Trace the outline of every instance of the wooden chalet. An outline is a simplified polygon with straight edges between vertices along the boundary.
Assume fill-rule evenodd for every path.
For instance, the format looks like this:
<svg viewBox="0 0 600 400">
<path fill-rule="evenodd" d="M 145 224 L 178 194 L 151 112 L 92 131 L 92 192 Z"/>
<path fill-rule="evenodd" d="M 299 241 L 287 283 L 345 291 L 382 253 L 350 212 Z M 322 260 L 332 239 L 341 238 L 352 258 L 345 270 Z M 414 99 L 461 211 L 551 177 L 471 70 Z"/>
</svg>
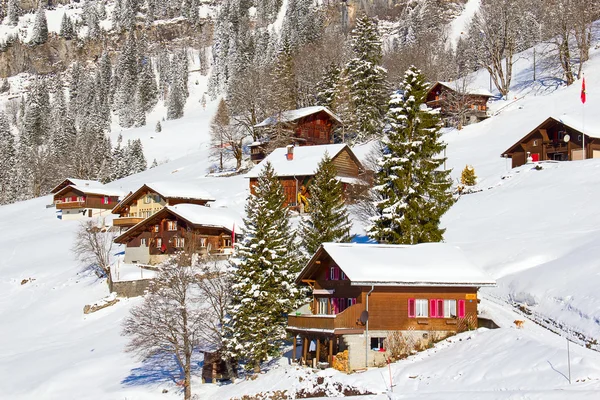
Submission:
<svg viewBox="0 0 600 400">
<path fill-rule="evenodd" d="M 350 147 L 345 144 L 330 144 L 328 145 L 302 146 L 298 147 L 290 146 L 276 149 L 267 157 L 251 170 L 246 176 L 249 180 L 249 186 L 252 193 L 258 182 L 258 177 L 267 163 L 271 164 L 279 180 L 283 185 L 287 201 L 285 205 L 303 211 L 310 201 L 310 194 L 307 188 L 325 154 L 329 155 L 337 169 L 338 178 L 344 188 L 346 194 L 352 186 L 362 186 L 367 185 L 367 178 L 366 173 L 361 163 L 352 151 Z"/>
<path fill-rule="evenodd" d="M 101 182 L 92 180 L 87 180 L 71 178 L 68 178 L 63 181 L 54 187 L 50 192 L 54 194 L 61 190 L 67 186 L 90 187 L 100 187 L 105 186 Z"/>
<path fill-rule="evenodd" d="M 318 106 L 312 106 L 299 109 L 284 111 L 268 118 L 254 126 L 254 130 L 265 133 L 257 135 L 263 138 L 250 145 L 251 159 L 254 163 L 258 163 L 266 157 L 266 148 L 273 132 L 278 128 L 285 132 L 289 137 L 283 145 L 292 144 L 298 146 L 320 145 L 333 143 L 333 132 L 336 127 L 343 125 L 342 120 L 326 107 Z"/>
<path fill-rule="evenodd" d="M 100 186 L 76 185 L 71 185 L 63 186 L 54 193 L 53 200 L 55 207 L 59 212 L 58 217 L 61 219 L 77 219 L 85 217 L 92 217 L 110 214 L 110 210 L 117 204 L 122 196 L 122 192 L 107 188 L 101 184 Z"/>
<path fill-rule="evenodd" d="M 430 243 L 414 245 L 347 244 L 324 243 L 300 273 L 295 283 L 311 286 L 313 297 L 311 302 L 288 316 L 288 331 L 295 337 L 299 336 L 304 347 L 298 356 L 294 339 L 293 358 L 300 357 L 306 362 L 312 359 L 332 365 L 334 354 L 348 350 L 348 370 L 364 368 L 367 358 L 369 367 L 386 360 L 382 351 L 386 345 L 386 338 L 390 332 L 398 331 L 423 338 L 435 331 L 442 336 L 477 327 L 477 288 L 496 285 L 483 271 L 469 262 L 458 248 L 442 243 Z"/>
<path fill-rule="evenodd" d="M 458 107 L 465 109 L 464 114 L 469 122 L 473 123 L 480 121 L 489 117 L 487 105 L 488 101 L 493 95 L 485 89 L 467 88 L 460 88 L 459 83 L 438 81 L 431 86 L 426 95 L 426 103 L 428 107 L 435 109 L 439 109 L 443 119 L 451 119 L 456 113 Z"/>
<path fill-rule="evenodd" d="M 584 156 L 583 141 L 585 136 L 585 158 L 600 158 L 600 132 L 591 132 L 588 128 L 584 134 L 581 123 L 568 116 L 548 118 L 500 155 L 511 158 L 513 168 L 520 166 L 528 162 L 534 162 L 551 160 L 558 161 L 567 161 L 582 160 Z"/>
<path fill-rule="evenodd" d="M 215 200 L 210 194 L 201 189 L 197 186 L 192 184 L 169 182 L 155 182 L 157 183 L 145 184 L 135 191 L 126 196 L 123 200 L 116 205 L 112 211 L 113 214 L 118 214 L 120 217 L 113 220 L 113 226 L 124 228 L 128 228 L 135 225 L 169 205 L 171 206 L 184 203 L 189 204 L 205 205 L 209 202 Z"/>
<path fill-rule="evenodd" d="M 129 264 L 155 265 L 164 261 L 170 256 L 183 249 L 194 251 L 201 255 L 221 255 L 226 256 L 232 253 L 234 242 L 239 239 L 238 229 L 242 227 L 243 223 L 239 214 L 231 210 L 223 208 L 214 208 L 193 204 L 180 204 L 173 206 L 166 206 L 141 222 L 135 225 L 116 238 L 114 243 L 126 244 L 124 262 Z M 194 245 L 185 242 L 193 239 Z"/>
</svg>

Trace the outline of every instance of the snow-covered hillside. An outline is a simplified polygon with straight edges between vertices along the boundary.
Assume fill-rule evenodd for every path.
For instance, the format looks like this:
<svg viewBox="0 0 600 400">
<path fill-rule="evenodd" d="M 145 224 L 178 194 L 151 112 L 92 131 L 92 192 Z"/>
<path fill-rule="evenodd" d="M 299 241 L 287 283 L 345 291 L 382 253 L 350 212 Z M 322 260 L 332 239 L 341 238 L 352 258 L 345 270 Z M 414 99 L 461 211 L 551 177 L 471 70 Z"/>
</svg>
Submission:
<svg viewBox="0 0 600 400">
<path fill-rule="evenodd" d="M 600 160 L 565 163 L 544 163 L 542 171 L 526 166 L 512 171 L 500 154 L 549 115 L 568 114 L 583 121 L 583 109 L 579 100 L 580 83 L 566 89 L 539 70 L 538 82 L 532 82 L 531 51 L 521 54 L 516 65 L 513 89 L 507 100 L 494 100 L 491 110 L 497 114 L 484 122 L 446 133 L 448 165 L 456 179 L 466 164 L 474 165 L 482 192 L 463 196 L 443 219 L 446 241 L 462 248 L 469 258 L 498 280 L 498 288 L 483 291 L 482 312 L 496 321 L 502 329 L 467 332 L 442 342 L 432 349 L 392 365 L 393 399 L 470 399 L 595 399 L 600 389 L 600 353 L 574 344 L 570 345 L 572 384 L 567 381 L 568 372 L 566 340 L 526 320 L 524 330 L 515 329 L 512 320 L 523 318 L 501 302 L 511 299 L 592 338 L 600 339 L 600 297 L 598 290 L 600 267 L 595 253 L 600 246 L 600 218 L 595 208 L 600 195 Z M 107 295 L 107 286 L 90 272 L 82 271 L 70 250 L 78 224 L 74 221 L 59 221 L 48 196 L 0 208 L 0 399 L 159 399 L 180 398 L 172 375 L 151 363 L 141 363 L 122 351 L 126 342 L 120 335 L 120 323 L 137 299 L 123 299 L 116 305 L 90 315 L 83 315 L 83 307 Z M 109 184 L 124 191 L 134 190 L 142 184 L 157 181 L 194 182 L 218 199 L 215 206 L 225 206 L 243 212 L 248 189 L 244 176 L 222 177 L 206 176 L 212 163 L 208 158 L 209 123 L 217 103 L 208 101 L 206 110 L 199 104 L 206 87 L 206 78 L 193 73 L 190 77 L 190 94 L 184 119 L 164 122 L 162 132 L 154 133 L 154 125 L 166 112 L 158 107 L 148 118 L 148 127 L 125 130 L 113 129 L 113 142 L 121 132 L 125 141 L 141 137 L 148 160 L 168 161 L 154 168 Z M 201 399 L 223 399 L 272 390 L 303 389 L 311 385 L 306 372 L 287 365 L 287 359 L 281 359 L 255 380 L 241 381 L 228 386 L 202 385 L 196 378 L 193 389 Z M 338 382 L 376 393 L 389 391 L 389 371 L 374 368 L 362 374 L 346 375 L 329 370 L 318 373 L 327 382 Z M 600 127 L 600 116 L 593 111 L 600 107 L 600 50 L 594 49 L 586 66 L 588 102 L 585 107 L 585 126 Z M 487 71 L 475 74 L 473 85 L 488 87 Z"/>
</svg>

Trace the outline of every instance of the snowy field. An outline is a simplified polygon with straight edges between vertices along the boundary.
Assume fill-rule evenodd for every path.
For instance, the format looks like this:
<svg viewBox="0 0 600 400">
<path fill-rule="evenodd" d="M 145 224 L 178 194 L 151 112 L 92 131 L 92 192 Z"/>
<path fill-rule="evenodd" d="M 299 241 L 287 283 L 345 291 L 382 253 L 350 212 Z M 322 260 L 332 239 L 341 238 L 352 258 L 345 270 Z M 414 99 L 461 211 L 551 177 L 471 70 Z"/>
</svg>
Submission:
<svg viewBox="0 0 600 400">
<path fill-rule="evenodd" d="M 462 248 L 470 259 L 498 280 L 498 288 L 483 291 L 486 297 L 518 300 L 539 313 L 600 340 L 600 269 L 596 252 L 600 245 L 600 216 L 595 208 L 600 197 L 600 160 L 566 163 L 544 163 L 541 172 L 526 166 L 509 172 L 501 153 L 550 115 L 566 114 L 583 119 L 579 82 L 568 88 L 558 86 L 540 71 L 538 82 L 532 82 L 531 52 L 523 53 L 516 65 L 514 87 L 507 99 L 492 102 L 493 117 L 484 122 L 446 133 L 448 165 L 456 179 L 466 164 L 474 165 L 482 192 L 463 196 L 443 219 L 446 241 Z M 119 335 L 121 322 L 138 299 L 125 300 L 91 315 L 83 315 L 84 305 L 93 303 L 108 295 L 107 285 L 88 271 L 83 271 L 70 252 L 78 222 L 57 220 L 48 196 L 0 208 L 0 399 L 173 399 L 181 397 L 173 381 L 175 370 L 159 369 L 156 363 L 142 363 L 122 351 L 127 340 Z M 571 385 L 568 381 L 566 340 L 526 320 L 524 329 L 516 329 L 512 321 L 524 318 L 509 307 L 483 299 L 482 311 L 502 328 L 467 332 L 441 342 L 434 348 L 392 365 L 393 394 L 390 389 L 390 373 L 386 367 L 348 376 L 329 369 L 318 373 L 326 383 L 340 382 L 376 394 L 365 398 L 376 399 L 597 399 L 600 388 L 600 353 L 571 344 Z M 166 112 L 158 106 L 148 118 L 148 126 L 122 131 L 124 140 L 142 138 L 147 160 L 169 161 L 150 170 L 109 184 L 126 192 L 148 182 L 169 181 L 196 183 L 216 198 L 215 206 L 226 206 L 243 213 L 249 183 L 243 176 L 225 177 L 206 176 L 212 163 L 208 158 L 209 123 L 217 104 L 208 100 L 206 110 L 199 104 L 206 87 L 206 77 L 190 74 L 190 95 L 183 120 L 162 122 L 162 133 L 154 133 L 154 125 Z M 202 385 L 196 377 L 193 390 L 202 399 L 222 399 L 275 390 L 307 389 L 313 384 L 308 372 L 289 365 L 286 357 L 273 362 L 266 373 L 255 379 L 222 386 Z M 585 68 L 588 98 L 585 114 L 586 127 L 600 127 L 600 56 L 596 48 Z M 480 72 L 472 82 L 479 86 L 488 87 L 488 72 Z M 121 131 L 114 126 L 113 142 Z"/>
</svg>

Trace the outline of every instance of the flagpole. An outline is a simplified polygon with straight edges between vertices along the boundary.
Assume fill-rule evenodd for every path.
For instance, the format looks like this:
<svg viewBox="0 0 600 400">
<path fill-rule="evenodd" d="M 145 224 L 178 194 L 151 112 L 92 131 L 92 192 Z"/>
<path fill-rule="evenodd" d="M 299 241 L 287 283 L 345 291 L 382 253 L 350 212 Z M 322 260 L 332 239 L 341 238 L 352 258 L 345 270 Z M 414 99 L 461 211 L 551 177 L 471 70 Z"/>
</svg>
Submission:
<svg viewBox="0 0 600 400">
<path fill-rule="evenodd" d="M 586 156 L 585 137 L 585 103 L 586 99 L 585 86 L 585 76 L 583 72 L 582 75 L 583 79 L 582 86 L 583 84 L 582 93 L 582 138 L 583 160 L 586 160 Z"/>
</svg>

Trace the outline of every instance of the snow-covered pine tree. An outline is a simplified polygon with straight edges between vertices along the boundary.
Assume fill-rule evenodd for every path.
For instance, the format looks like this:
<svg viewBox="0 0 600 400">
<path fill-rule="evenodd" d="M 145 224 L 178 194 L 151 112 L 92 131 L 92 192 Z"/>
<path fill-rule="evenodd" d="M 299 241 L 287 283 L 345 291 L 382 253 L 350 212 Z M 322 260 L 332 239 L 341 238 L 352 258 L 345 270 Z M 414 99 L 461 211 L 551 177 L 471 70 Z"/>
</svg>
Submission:
<svg viewBox="0 0 600 400">
<path fill-rule="evenodd" d="M 267 163 L 258 178 L 258 182 L 247 202 L 243 233 L 245 238 L 237 247 L 233 258 L 231 275 L 233 282 L 232 301 L 228 311 L 229 319 L 224 329 L 224 343 L 228 354 L 246 363 L 246 368 L 258 371 L 262 362 L 279 353 L 282 342 L 285 338 L 286 314 L 298 307 L 301 293 L 293 282 L 299 271 L 298 256 L 289 219 L 289 211 L 285 204 L 285 197 L 282 185 L 278 180 L 270 163 Z"/>
<path fill-rule="evenodd" d="M 101 103 L 101 114 L 103 119 L 107 124 L 107 128 L 110 128 L 111 116 L 112 94 L 111 90 L 112 72 L 112 65 L 108 54 L 105 50 L 100 58 L 97 74 L 97 94 Z"/>
<path fill-rule="evenodd" d="M 128 161 L 126 158 L 126 149 L 123 148 L 122 143 L 122 136 L 123 135 L 119 134 L 116 146 L 112 150 L 111 165 L 109 178 L 110 182 L 128 176 Z"/>
<path fill-rule="evenodd" d="M 169 120 L 182 118 L 184 113 L 185 97 L 181 90 L 181 86 L 177 83 L 173 82 L 170 86 L 168 98 L 167 103 L 167 119 Z"/>
<path fill-rule="evenodd" d="M 162 131 L 162 127 L 160 121 L 161 120 L 157 121 L 155 128 L 155 132 L 158 133 L 160 133 Z"/>
<path fill-rule="evenodd" d="M 15 26 L 17 25 L 19 20 L 19 16 L 21 12 L 19 0 L 8 0 L 7 8 L 7 12 L 8 20 L 9 25 Z"/>
<path fill-rule="evenodd" d="M 290 43 L 284 40 L 281 48 L 277 56 L 277 60 L 273 69 L 272 76 L 272 87 L 271 94 L 273 98 L 272 102 L 274 106 L 278 111 L 282 111 L 296 109 L 297 105 L 297 96 L 296 77 L 294 71 L 294 60 Z"/>
<path fill-rule="evenodd" d="M 156 78 L 154 74 L 150 57 L 142 56 L 140 62 L 140 71 L 138 79 L 138 90 L 140 94 L 140 99 L 144 112 L 149 112 L 156 105 L 158 98 L 158 91 L 156 83 Z"/>
<path fill-rule="evenodd" d="M 16 161 L 16 153 L 14 136 L 11 131 L 8 119 L 6 115 L 3 111 L 0 111 L 0 154 L 2 155 L 0 158 L 0 204 L 6 204 L 13 201 L 13 183 Z"/>
<path fill-rule="evenodd" d="M 3 78 L 1 83 L 0 86 L 0 93 L 6 93 L 10 91 L 10 84 L 7 78 Z"/>
<path fill-rule="evenodd" d="M 156 159 L 157 158 L 153 159 L 153 161 L 150 167 L 149 167 L 150 169 L 154 168 L 158 166 L 158 163 Z"/>
<path fill-rule="evenodd" d="M 138 86 L 134 96 L 134 126 L 137 127 L 146 126 L 146 117 L 144 107 L 144 102 L 143 100 L 140 86 Z"/>
<path fill-rule="evenodd" d="M 67 40 L 71 40 L 75 35 L 74 28 L 73 24 L 69 16 L 65 13 L 64 13 L 62 18 L 61 23 L 59 34 L 62 37 Z"/>
<path fill-rule="evenodd" d="M 440 169 L 445 159 L 442 155 L 446 145 L 441 140 L 439 115 L 431 109 L 423 108 L 428 85 L 418 68 L 412 67 L 406 71 L 402 87 L 404 94 L 395 94 L 391 97 L 387 120 L 389 127 L 383 140 L 385 147 L 383 156 L 378 163 L 380 168 L 376 173 L 376 184 L 374 189 L 379 199 L 375 205 L 379 213 L 371 219 L 372 225 L 369 229 L 369 235 L 378 242 L 396 244 L 411 244 L 442 241 L 444 230 L 439 227 L 441 217 L 454 202 L 450 189 L 452 182 L 449 176 L 450 172 Z"/>
<path fill-rule="evenodd" d="M 330 156 L 326 154 L 320 163 L 313 179 L 308 188 L 310 194 L 307 220 L 303 220 L 301 226 L 302 246 L 309 258 L 313 255 L 323 242 L 350 242 L 350 232 L 351 224 L 344 200 L 342 184 L 337 178 L 337 170 Z"/>
<path fill-rule="evenodd" d="M 47 20 L 46 16 L 45 9 L 41 3 L 36 13 L 35 18 L 32 35 L 30 42 L 37 45 L 45 43 L 48 39 L 48 31 Z"/>
<path fill-rule="evenodd" d="M 336 90 L 341 74 L 341 69 L 336 63 L 332 63 L 327 66 L 325 71 L 320 81 L 318 82 L 317 87 L 318 92 L 317 95 L 317 104 L 326 107 L 331 108 L 335 97 Z"/>
<path fill-rule="evenodd" d="M 363 15 L 356 19 L 356 26 L 352 32 L 351 44 L 353 56 L 345 66 L 344 76 L 345 84 L 349 91 L 352 112 L 347 115 L 349 119 L 345 122 L 352 142 L 359 143 L 381 137 L 387 104 L 388 94 L 386 79 L 386 70 L 381 66 L 382 54 L 382 45 L 376 22 L 367 16 Z"/>
<path fill-rule="evenodd" d="M 122 5 L 119 16 L 120 20 L 118 25 L 120 28 L 131 32 L 135 28 L 135 24 L 137 11 L 137 0 L 123 0 Z"/>
<path fill-rule="evenodd" d="M 147 168 L 147 163 L 143 151 L 143 147 L 140 139 L 135 139 L 128 142 L 127 146 L 125 150 L 126 154 L 125 157 L 127 161 L 128 165 L 128 175 L 134 174 L 145 171 Z"/>
</svg>

